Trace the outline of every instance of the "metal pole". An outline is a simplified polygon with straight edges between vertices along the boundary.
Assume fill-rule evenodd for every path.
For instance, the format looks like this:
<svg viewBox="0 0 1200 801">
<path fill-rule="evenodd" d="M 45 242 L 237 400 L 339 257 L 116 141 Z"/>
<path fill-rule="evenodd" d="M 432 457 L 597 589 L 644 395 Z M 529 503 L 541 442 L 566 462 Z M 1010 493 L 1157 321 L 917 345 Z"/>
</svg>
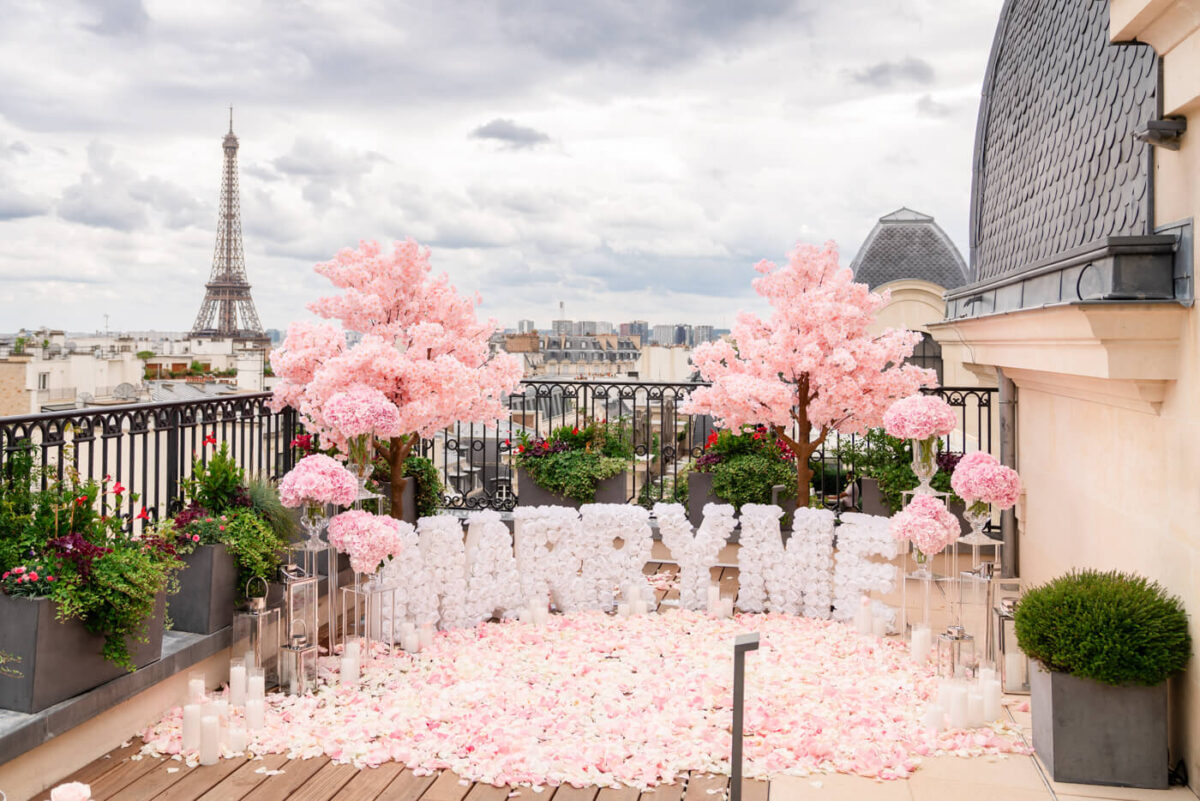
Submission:
<svg viewBox="0 0 1200 801">
<path fill-rule="evenodd" d="M 733 720 L 732 727 L 731 777 L 730 790 L 730 801 L 741 801 L 743 733 L 745 655 L 747 651 L 758 650 L 760 638 L 758 633 L 749 633 L 736 636 L 734 647 Z"/>
<path fill-rule="evenodd" d="M 1016 438 L 1017 406 L 1016 387 L 1013 381 L 1005 376 L 1002 370 L 997 369 L 999 389 L 1000 463 L 1016 470 Z M 1011 508 L 1001 513 L 1001 533 L 1004 544 L 1001 557 L 1001 573 L 1004 578 L 1017 576 L 1019 562 L 1018 543 L 1015 508 Z"/>
</svg>

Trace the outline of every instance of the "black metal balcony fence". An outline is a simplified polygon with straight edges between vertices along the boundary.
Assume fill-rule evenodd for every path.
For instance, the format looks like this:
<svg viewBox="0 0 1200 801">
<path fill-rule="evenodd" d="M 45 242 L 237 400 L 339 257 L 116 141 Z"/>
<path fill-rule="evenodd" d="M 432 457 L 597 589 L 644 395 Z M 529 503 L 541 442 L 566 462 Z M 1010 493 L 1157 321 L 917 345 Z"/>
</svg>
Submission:
<svg viewBox="0 0 1200 801">
<path fill-rule="evenodd" d="M 21 448 L 33 448 L 45 482 L 74 470 L 84 479 L 109 479 L 126 487 L 122 509 L 110 509 L 112 495 L 102 498 L 103 512 L 135 519 L 144 507 L 151 518 L 172 514 L 183 501 L 183 487 L 195 459 L 206 461 L 214 451 L 211 442 L 224 443 L 248 474 L 276 478 L 290 470 L 298 455 L 291 442 L 300 429 L 294 410 L 272 411 L 267 405 L 270 392 L 198 400 L 100 407 L 0 418 L 0 464 Z M 519 503 L 520 485 L 512 461 L 523 433 L 531 438 L 547 436 L 554 428 L 603 420 L 628 426 L 635 450 L 627 475 L 627 501 L 647 504 L 674 497 L 674 488 L 700 454 L 713 425 L 711 418 L 681 413 L 680 406 L 698 384 L 620 381 L 528 380 L 506 400 L 510 415 L 491 427 L 478 424 L 456 424 L 423 443 L 422 453 L 435 464 L 445 486 L 445 508 L 511 510 Z M 941 388 L 936 392 L 960 412 L 960 429 L 944 445 L 952 451 L 992 450 L 994 388 Z M 815 457 L 830 476 L 841 477 L 854 466 L 842 463 L 840 446 L 848 440 L 835 434 Z M 841 487 L 836 479 L 814 481 L 815 496 L 830 506 Z"/>
</svg>

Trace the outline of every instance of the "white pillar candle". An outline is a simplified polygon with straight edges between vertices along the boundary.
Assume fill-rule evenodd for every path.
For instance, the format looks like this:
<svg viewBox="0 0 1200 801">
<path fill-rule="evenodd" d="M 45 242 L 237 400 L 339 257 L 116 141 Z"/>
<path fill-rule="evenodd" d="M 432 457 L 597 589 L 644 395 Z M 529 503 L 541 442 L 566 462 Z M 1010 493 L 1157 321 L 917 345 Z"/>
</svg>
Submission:
<svg viewBox="0 0 1200 801">
<path fill-rule="evenodd" d="M 887 620 L 882 616 L 875 616 L 872 621 L 872 628 L 874 636 L 881 638 L 887 636 Z"/>
<path fill-rule="evenodd" d="M 720 612 L 720 606 L 721 600 L 719 587 L 716 585 L 709 585 L 707 592 L 707 607 L 709 616 L 717 616 Z"/>
<path fill-rule="evenodd" d="M 926 662 L 930 653 L 932 644 L 932 637 L 930 627 L 917 625 L 912 627 L 910 645 L 910 655 L 913 661 L 920 663 Z"/>
<path fill-rule="evenodd" d="M 220 732 L 220 721 L 216 715 L 207 715 L 201 718 L 200 729 L 200 736 L 199 759 L 200 764 L 206 766 L 216 764 L 219 758 Z"/>
<path fill-rule="evenodd" d="M 968 728 L 968 694 L 967 687 L 959 682 L 950 686 L 948 696 L 948 714 L 950 728 L 957 729 Z"/>
<path fill-rule="evenodd" d="M 547 606 L 540 606 L 535 609 L 535 623 L 539 626 L 546 626 L 549 622 L 550 616 L 549 607 Z"/>
<path fill-rule="evenodd" d="M 343 650 L 343 657 L 350 657 L 356 659 L 360 658 L 360 652 L 359 641 L 356 639 L 347 640 Z"/>
<path fill-rule="evenodd" d="M 191 752 L 199 750 L 200 738 L 201 705 L 192 703 L 183 706 L 182 731 L 182 737 L 181 748 L 183 752 Z"/>
<path fill-rule="evenodd" d="M 245 728 L 241 726 L 234 726 L 229 728 L 228 733 L 228 745 L 230 750 L 236 754 L 241 754 L 245 752 L 247 747 L 247 732 Z"/>
<path fill-rule="evenodd" d="M 952 683 L 944 679 L 939 681 L 937 691 L 937 703 L 945 712 L 949 709 L 950 701 L 950 690 Z"/>
<path fill-rule="evenodd" d="M 620 617 L 626 617 L 630 616 L 632 609 L 629 602 L 622 602 L 617 604 L 617 615 Z"/>
<path fill-rule="evenodd" d="M 538 607 L 537 603 L 531 602 L 525 611 L 523 616 L 525 621 L 531 625 L 537 625 L 538 617 L 537 611 Z"/>
<path fill-rule="evenodd" d="M 632 611 L 634 615 L 643 615 L 648 614 L 649 610 L 647 602 L 641 598 L 633 602 L 633 607 Z"/>
<path fill-rule="evenodd" d="M 248 698 L 246 706 L 246 723 L 248 730 L 255 731 L 262 729 L 265 724 L 265 701 L 260 698 Z"/>
<path fill-rule="evenodd" d="M 722 598 L 722 618 L 732 618 L 734 611 L 734 599 L 730 597 Z"/>
<path fill-rule="evenodd" d="M 1011 692 L 1020 690 L 1023 676 L 1025 668 L 1024 664 L 1025 656 L 1021 651 L 1009 652 L 1005 654 L 1005 679 L 1006 685 L 1004 689 Z"/>
<path fill-rule="evenodd" d="M 984 697 L 982 692 L 973 689 L 968 692 L 967 717 L 967 722 L 969 727 L 973 728 L 981 726 L 984 722 Z"/>
<path fill-rule="evenodd" d="M 432 624 L 428 623 L 423 623 L 419 630 L 419 643 L 422 650 L 426 649 L 432 646 L 434 641 L 434 632 Z"/>
<path fill-rule="evenodd" d="M 1001 685 L 998 679 L 993 678 L 981 682 L 983 697 L 983 718 L 985 722 L 991 722 L 1001 718 Z"/>
<path fill-rule="evenodd" d="M 194 676 L 189 678 L 188 683 L 188 703 L 193 704 L 198 704 L 203 702 L 206 698 L 205 683 L 205 679 L 201 676 Z"/>
<path fill-rule="evenodd" d="M 265 699 L 265 677 L 260 673 L 256 675 L 250 675 L 248 678 L 247 703 L 252 700 L 257 700 L 261 701 Z"/>
<path fill-rule="evenodd" d="M 860 600 L 860 605 L 855 614 L 855 625 L 857 633 L 861 634 L 868 635 L 873 633 L 873 626 L 870 597 L 863 595 Z"/>
<path fill-rule="evenodd" d="M 244 706 L 246 698 L 247 688 L 247 669 L 245 664 L 234 664 L 230 666 L 229 686 L 230 690 L 229 697 L 230 704 L 235 707 L 239 707 Z"/>
<path fill-rule="evenodd" d="M 419 636 L 415 630 L 411 631 L 405 632 L 402 638 L 402 645 L 404 650 L 409 653 L 416 653 L 420 651 L 420 643 Z"/>
<path fill-rule="evenodd" d="M 354 685 L 359 682 L 360 674 L 360 664 L 357 655 L 351 656 L 344 655 L 341 660 L 340 680 L 342 685 Z"/>
<path fill-rule="evenodd" d="M 936 703 L 928 704 L 922 716 L 922 727 L 935 733 L 941 731 L 943 726 L 945 713 L 943 707 Z"/>
<path fill-rule="evenodd" d="M 996 672 L 993 667 L 985 666 L 981 666 L 978 670 L 977 675 L 981 684 L 996 678 Z"/>
</svg>

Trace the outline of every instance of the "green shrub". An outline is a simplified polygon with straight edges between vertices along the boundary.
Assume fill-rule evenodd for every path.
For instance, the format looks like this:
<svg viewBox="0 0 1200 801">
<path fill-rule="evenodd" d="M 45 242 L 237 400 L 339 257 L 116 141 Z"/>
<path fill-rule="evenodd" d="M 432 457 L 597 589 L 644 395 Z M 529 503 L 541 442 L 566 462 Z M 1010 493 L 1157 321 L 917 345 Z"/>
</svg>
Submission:
<svg viewBox="0 0 1200 801">
<path fill-rule="evenodd" d="M 404 477 L 417 482 L 414 490 L 415 504 L 418 517 L 435 516 L 443 503 L 444 488 L 437 470 L 432 461 L 426 458 L 417 456 L 411 456 L 406 459 L 404 466 Z"/>
<path fill-rule="evenodd" d="M 277 538 L 285 543 L 295 540 L 299 527 L 290 510 L 283 506 L 279 498 L 278 491 L 273 483 L 261 477 L 254 477 L 245 484 L 245 492 L 249 502 L 249 508 L 269 525 Z"/>
<path fill-rule="evenodd" d="M 193 465 L 193 476 L 184 482 L 186 494 L 189 500 L 197 503 L 211 513 L 217 513 L 231 508 L 246 506 L 245 477 L 244 470 L 238 465 L 229 451 L 227 443 L 222 443 L 207 465 L 197 459 Z M 206 444 L 213 440 L 209 439 Z"/>
<path fill-rule="evenodd" d="M 549 454 L 526 462 L 522 466 L 538 486 L 548 491 L 582 503 L 594 502 L 597 485 L 602 481 L 623 472 L 629 464 L 625 459 L 602 456 L 594 452 L 577 450 Z"/>
<path fill-rule="evenodd" d="M 1027 656 L 1040 662 L 1048 669 L 1115 685 L 1157 685 L 1186 666 L 1192 652 L 1187 617 L 1179 598 L 1169 595 L 1162 586 L 1137 575 L 1083 570 L 1069 573 L 1022 595 L 1015 612 L 1015 626 L 1018 643 Z"/>
<path fill-rule="evenodd" d="M 797 492 L 797 476 L 793 463 L 771 454 L 751 452 L 731 456 L 712 466 L 710 471 L 713 476 L 713 493 L 723 501 L 732 504 L 739 509 L 746 503 L 767 504 L 772 503 L 772 489 L 779 484 L 785 488 L 778 497 L 780 501 L 795 497 Z"/>
</svg>

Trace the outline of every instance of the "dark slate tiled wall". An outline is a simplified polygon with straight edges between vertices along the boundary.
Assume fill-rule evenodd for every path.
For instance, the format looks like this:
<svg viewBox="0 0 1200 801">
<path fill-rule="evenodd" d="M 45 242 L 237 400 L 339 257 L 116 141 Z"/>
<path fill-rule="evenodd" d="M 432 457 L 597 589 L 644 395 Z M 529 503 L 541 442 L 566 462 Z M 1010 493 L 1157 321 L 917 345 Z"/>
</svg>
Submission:
<svg viewBox="0 0 1200 801">
<path fill-rule="evenodd" d="M 980 113 L 973 192 L 971 273 L 975 281 L 1009 275 L 1106 236 L 1150 233 L 1152 220 L 1147 145 L 1133 138 L 1132 132 L 1157 114 L 1157 58 L 1152 48 L 1142 45 L 1111 45 L 1108 40 L 1109 9 L 1106 0 L 1008 0 L 998 31 Z"/>
<path fill-rule="evenodd" d="M 864 252 L 856 259 L 855 279 L 874 288 L 891 281 L 901 279 L 919 279 L 929 281 L 949 290 L 965 284 L 964 265 L 952 242 L 930 222 L 914 222 L 910 223 L 881 223 L 864 244 Z"/>
</svg>

